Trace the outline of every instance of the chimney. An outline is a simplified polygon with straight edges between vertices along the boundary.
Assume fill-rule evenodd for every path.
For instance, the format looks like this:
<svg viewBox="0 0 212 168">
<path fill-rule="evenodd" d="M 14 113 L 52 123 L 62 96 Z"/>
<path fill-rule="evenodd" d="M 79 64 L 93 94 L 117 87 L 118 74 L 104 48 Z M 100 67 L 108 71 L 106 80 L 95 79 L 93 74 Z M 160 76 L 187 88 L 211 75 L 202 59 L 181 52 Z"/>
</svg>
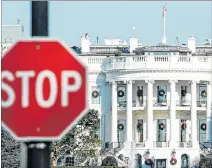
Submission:
<svg viewBox="0 0 212 168">
<path fill-rule="evenodd" d="M 192 52 L 193 53 L 197 52 L 196 51 L 196 39 L 194 35 L 192 35 L 192 36 L 188 38 L 188 47 Z"/>
<path fill-rule="evenodd" d="M 130 44 L 130 53 L 133 53 L 133 49 L 134 51 L 138 46 L 138 40 L 134 35 L 132 38 L 131 37 L 129 42 Z"/>
<path fill-rule="evenodd" d="M 81 53 L 90 53 L 90 41 L 87 33 L 81 37 Z"/>
</svg>

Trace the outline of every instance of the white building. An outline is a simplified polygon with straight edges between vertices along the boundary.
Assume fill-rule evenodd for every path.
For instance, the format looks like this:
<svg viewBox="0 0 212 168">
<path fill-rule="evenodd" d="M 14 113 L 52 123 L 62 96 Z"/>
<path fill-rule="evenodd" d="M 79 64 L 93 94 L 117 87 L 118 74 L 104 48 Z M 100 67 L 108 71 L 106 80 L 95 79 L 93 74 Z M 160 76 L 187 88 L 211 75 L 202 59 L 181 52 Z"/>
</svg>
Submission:
<svg viewBox="0 0 212 168">
<path fill-rule="evenodd" d="M 13 25 L 9 24 L 1 25 L 2 32 L 1 43 L 2 50 L 2 54 L 16 42 L 21 39 L 23 38 L 24 32 L 24 26 L 22 24 L 16 23 L 18 24 L 11 24 Z"/>
<path fill-rule="evenodd" d="M 93 45 L 87 34 L 81 38 L 81 53 L 78 57 L 88 66 L 89 74 L 89 108 L 98 110 L 101 116 L 100 137 L 102 148 L 106 155 L 114 155 L 120 165 L 127 165 L 131 168 L 136 167 L 151 167 L 144 163 L 150 158 L 154 164 L 154 168 L 185 168 L 193 166 L 199 159 L 200 148 L 199 143 L 212 140 L 211 106 L 212 92 L 211 84 L 212 80 L 212 42 L 210 39 L 202 45 L 196 45 L 195 37 L 193 36 L 188 39 L 188 45 L 183 45 L 171 46 L 164 44 L 153 46 L 145 46 L 139 42 L 135 35 L 129 40 L 129 44 L 125 41 L 122 42 L 120 39 L 106 40 L 104 45 Z M 176 165 L 171 165 L 170 160 L 177 161 Z M 78 53 L 79 48 L 74 47 Z M 2 46 L 5 40 L 5 39 L 2 39 Z M 8 46 L 7 49 L 10 43 L 6 42 Z"/>
<path fill-rule="evenodd" d="M 102 147 L 107 155 L 114 155 L 120 164 L 127 165 L 131 168 L 136 167 L 151 167 L 144 163 L 150 158 L 154 164 L 154 168 L 184 168 L 191 167 L 198 163 L 200 150 L 199 143 L 212 140 L 211 104 L 212 92 L 211 84 L 212 80 L 212 44 L 208 43 L 200 46 L 196 45 L 195 37 L 188 38 L 188 45 L 168 46 L 170 45 L 162 44 L 155 46 L 147 46 L 139 45 L 137 37 L 131 38 L 129 44 L 123 45 L 119 39 L 119 44 L 113 45 L 107 40 L 105 45 L 91 45 L 88 38 L 82 40 L 81 51 L 87 51 L 80 54 L 80 59 L 87 64 L 89 72 L 89 108 L 99 110 L 101 116 L 100 137 L 102 143 Z M 178 162 L 172 165 L 170 160 Z M 125 49 L 129 49 L 127 53 Z"/>
</svg>

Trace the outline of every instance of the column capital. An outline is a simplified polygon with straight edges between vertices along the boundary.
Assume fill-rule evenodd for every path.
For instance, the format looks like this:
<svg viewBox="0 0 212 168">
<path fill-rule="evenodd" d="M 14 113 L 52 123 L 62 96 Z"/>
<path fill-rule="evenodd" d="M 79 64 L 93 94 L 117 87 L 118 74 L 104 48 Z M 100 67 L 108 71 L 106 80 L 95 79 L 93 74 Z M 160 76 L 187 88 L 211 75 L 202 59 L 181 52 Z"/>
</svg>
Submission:
<svg viewBox="0 0 212 168">
<path fill-rule="evenodd" d="M 114 85 L 118 83 L 115 81 L 109 81 L 109 84 L 112 85 Z"/>
<path fill-rule="evenodd" d="M 178 80 L 169 79 L 168 82 L 169 83 L 176 83 L 174 84 L 178 83 Z"/>
<path fill-rule="evenodd" d="M 206 81 L 207 86 L 208 85 L 211 85 L 211 81 Z"/>
<path fill-rule="evenodd" d="M 153 80 L 147 79 L 146 81 L 145 79 L 145 83 L 149 83 L 154 84 L 156 82 Z"/>
<path fill-rule="evenodd" d="M 126 83 L 129 84 L 135 83 L 135 81 L 131 80 L 127 80 Z"/>
<path fill-rule="evenodd" d="M 199 80 L 192 80 L 187 83 L 189 84 L 196 84 L 200 82 Z"/>
</svg>

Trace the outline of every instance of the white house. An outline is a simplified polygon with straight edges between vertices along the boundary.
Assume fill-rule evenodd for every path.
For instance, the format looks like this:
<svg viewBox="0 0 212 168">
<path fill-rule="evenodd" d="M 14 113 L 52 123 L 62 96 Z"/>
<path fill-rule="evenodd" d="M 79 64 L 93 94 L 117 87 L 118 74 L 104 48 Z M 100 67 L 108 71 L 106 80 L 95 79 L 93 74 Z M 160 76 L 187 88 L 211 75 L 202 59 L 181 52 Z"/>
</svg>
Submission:
<svg viewBox="0 0 212 168">
<path fill-rule="evenodd" d="M 191 167 L 198 162 L 200 150 L 199 144 L 206 141 L 212 141 L 212 124 L 211 120 L 212 116 L 211 112 L 212 92 L 211 84 L 212 80 L 212 40 L 209 40 L 202 45 L 196 45 L 196 41 L 194 36 L 190 37 L 187 45 L 171 45 L 161 44 L 153 46 L 146 46 L 140 43 L 135 34 L 129 41 L 129 46 L 126 42 L 119 39 L 105 40 L 105 44 L 97 45 L 92 44 L 87 34 L 81 37 L 81 53 L 78 57 L 87 65 L 89 72 L 89 108 L 98 110 L 101 117 L 100 134 L 101 146 L 105 154 L 115 156 L 119 163 L 131 167 L 141 168 L 150 167 L 149 163 L 154 163 L 154 168 L 186 168 Z M 5 50 L 12 45 L 4 38 L 1 43 Z"/>
<path fill-rule="evenodd" d="M 207 141 L 212 141 L 211 103 L 212 88 L 211 90 L 212 74 L 212 44 L 208 43 L 200 46 L 196 45 L 195 37 L 188 38 L 188 45 L 183 45 L 171 46 L 165 44 L 161 44 L 154 46 L 147 46 L 139 45 L 138 40 L 134 37 L 130 39 L 129 45 L 123 45 L 119 40 L 119 45 L 110 45 L 107 38 L 107 45 L 97 45 L 81 46 L 81 52 L 85 48 L 90 53 L 81 53 L 79 57 L 88 66 L 89 74 L 89 108 L 99 110 L 101 116 L 100 137 L 104 151 L 109 155 L 113 155 L 131 168 L 136 167 L 150 167 L 149 162 L 154 163 L 154 168 L 186 168 L 191 167 L 198 163 L 200 149 L 198 144 Z M 127 48 L 129 52 L 124 51 Z M 90 44 L 89 42 L 84 44 Z"/>
</svg>

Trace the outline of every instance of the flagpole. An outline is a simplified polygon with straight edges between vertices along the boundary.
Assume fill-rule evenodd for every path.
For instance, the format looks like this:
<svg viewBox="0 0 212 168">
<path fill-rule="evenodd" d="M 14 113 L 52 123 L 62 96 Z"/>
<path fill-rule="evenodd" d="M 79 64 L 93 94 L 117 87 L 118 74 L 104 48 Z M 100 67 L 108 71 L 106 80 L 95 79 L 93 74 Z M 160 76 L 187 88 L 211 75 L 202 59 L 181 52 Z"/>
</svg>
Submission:
<svg viewBox="0 0 212 168">
<path fill-rule="evenodd" d="M 164 32 L 163 33 L 165 39 L 166 37 L 166 11 L 164 11 L 164 16 L 163 20 Z"/>
<path fill-rule="evenodd" d="M 166 1 L 163 8 L 163 34 L 162 43 L 165 44 L 166 44 Z"/>
</svg>

